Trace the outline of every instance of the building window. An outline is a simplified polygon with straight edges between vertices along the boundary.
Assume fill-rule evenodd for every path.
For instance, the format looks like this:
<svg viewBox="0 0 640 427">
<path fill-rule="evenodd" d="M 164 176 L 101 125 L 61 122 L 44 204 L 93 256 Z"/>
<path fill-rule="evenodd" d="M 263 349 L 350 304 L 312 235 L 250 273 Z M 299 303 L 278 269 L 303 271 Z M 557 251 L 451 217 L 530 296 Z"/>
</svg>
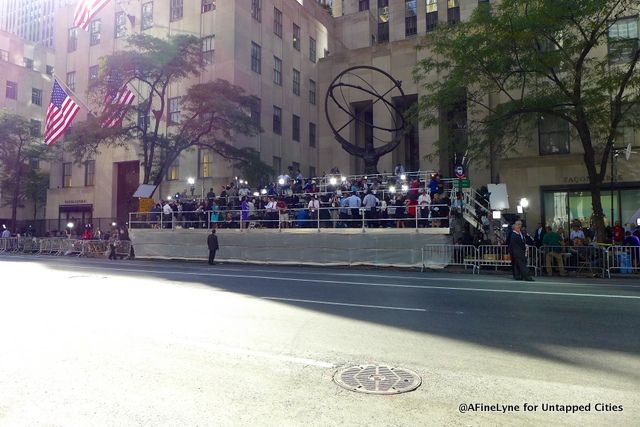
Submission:
<svg viewBox="0 0 640 427">
<path fill-rule="evenodd" d="M 272 166 L 276 174 L 280 174 L 282 171 L 282 165 L 281 167 L 282 162 L 281 158 L 276 156 L 273 156 L 272 159 Z"/>
<path fill-rule="evenodd" d="M 201 12 L 204 13 L 214 10 L 215 10 L 215 0 L 202 0 L 201 5 Z"/>
<path fill-rule="evenodd" d="M 6 82 L 6 98 L 9 99 L 17 100 L 18 87 L 17 82 L 7 81 Z"/>
<path fill-rule="evenodd" d="M 282 86 L 282 60 L 279 58 L 274 56 L 274 71 L 273 80 L 274 84 L 281 86 Z"/>
<path fill-rule="evenodd" d="M 316 127 L 315 123 L 310 122 L 309 125 L 309 145 L 312 147 L 316 147 Z"/>
<path fill-rule="evenodd" d="M 622 63 L 630 61 L 638 48 L 638 17 L 633 17 L 618 20 L 609 27 L 608 34 L 608 48 L 609 58 L 611 63 Z"/>
<path fill-rule="evenodd" d="M 34 65 L 33 59 L 24 57 L 23 60 L 25 68 L 32 70 Z"/>
<path fill-rule="evenodd" d="M 256 97 L 252 97 L 253 102 L 251 104 L 251 110 L 250 115 L 252 123 L 259 129 L 261 129 L 261 99 Z"/>
<path fill-rule="evenodd" d="M 206 64 L 213 64 L 214 60 L 215 44 L 215 35 L 210 36 L 202 38 L 202 46 L 203 62 Z"/>
<path fill-rule="evenodd" d="M 313 178 L 317 176 L 316 173 L 316 168 L 313 166 L 309 166 L 309 177 Z"/>
<path fill-rule="evenodd" d="M 39 159 L 37 158 L 30 158 L 29 161 L 29 166 L 32 170 L 36 170 L 40 169 Z"/>
<path fill-rule="evenodd" d="M 388 0 L 378 0 L 378 42 L 380 43 L 389 42 L 389 13 Z"/>
<path fill-rule="evenodd" d="M 282 109 L 274 105 L 273 108 L 273 133 L 280 135 L 282 134 Z"/>
<path fill-rule="evenodd" d="M 261 46 L 257 44 L 253 41 L 251 44 L 251 70 L 259 74 L 261 73 Z"/>
<path fill-rule="evenodd" d="M 437 25 L 438 19 L 438 13 L 437 0 L 425 0 L 426 10 L 426 31 L 431 32 L 435 30 Z"/>
<path fill-rule="evenodd" d="M 173 98 L 169 98 L 169 125 L 175 125 L 180 124 L 180 100 L 177 96 Z"/>
<path fill-rule="evenodd" d="M 0 60 L 8 62 L 9 56 L 9 52 L 5 50 L 1 49 L 0 50 Z"/>
<path fill-rule="evenodd" d="M 72 52 L 76 51 L 77 47 L 77 28 L 75 27 L 68 30 L 68 52 Z"/>
<path fill-rule="evenodd" d="M 309 59 L 310 59 L 312 63 L 313 61 L 315 64 L 317 55 L 316 50 L 316 40 L 310 36 L 309 41 Z"/>
<path fill-rule="evenodd" d="M 46 65 L 46 74 L 52 76 L 54 72 L 54 67 L 50 65 Z"/>
<path fill-rule="evenodd" d="M 41 121 L 35 119 L 31 119 L 30 122 L 30 132 L 31 136 L 35 137 L 39 137 L 42 136 L 41 131 Z"/>
<path fill-rule="evenodd" d="M 170 181 L 178 180 L 179 178 L 179 159 L 176 159 L 169 167 L 167 171 L 167 180 Z"/>
<path fill-rule="evenodd" d="M 416 35 L 417 31 L 417 23 L 416 4 L 416 0 L 405 0 L 405 37 Z"/>
<path fill-rule="evenodd" d="M 569 124 L 565 121 L 559 118 L 552 116 L 540 116 L 538 121 L 539 135 L 539 149 L 540 155 L 555 154 L 568 154 L 570 151 L 570 131 Z"/>
<path fill-rule="evenodd" d="M 295 69 L 293 69 L 293 75 L 292 84 L 293 94 L 297 96 L 301 95 L 300 94 L 300 71 Z"/>
<path fill-rule="evenodd" d="M 300 142 L 300 117 L 294 114 L 293 116 L 292 114 L 292 137 L 293 141 Z"/>
<path fill-rule="evenodd" d="M 261 22 L 261 0 L 251 0 L 251 15 L 256 21 Z"/>
<path fill-rule="evenodd" d="M 138 126 L 143 133 L 146 132 L 149 127 L 150 123 L 150 117 L 147 111 L 147 105 L 143 103 L 138 106 L 137 111 L 137 122 Z"/>
<path fill-rule="evenodd" d="M 316 83 L 313 79 L 309 79 L 309 103 L 313 105 L 317 104 L 316 103 Z"/>
<path fill-rule="evenodd" d="M 153 27 L 153 1 L 147 2 L 142 4 L 141 23 L 141 29 L 143 30 L 148 29 Z"/>
<path fill-rule="evenodd" d="M 95 65 L 89 67 L 89 81 L 92 82 L 98 79 L 98 73 L 99 69 L 97 65 Z"/>
<path fill-rule="evenodd" d="M 208 149 L 200 149 L 198 152 L 199 163 L 198 170 L 198 176 L 201 178 L 206 178 L 211 177 L 212 157 L 212 150 Z"/>
<path fill-rule="evenodd" d="M 66 162 L 62 164 L 62 187 L 65 188 L 71 187 L 72 169 L 72 163 L 70 162 Z"/>
<path fill-rule="evenodd" d="M 72 91 L 75 91 L 76 75 L 75 71 L 71 71 L 73 72 L 68 72 L 66 76 L 66 84 L 68 88 Z"/>
<path fill-rule="evenodd" d="M 292 162 L 291 165 L 291 169 L 296 176 L 301 170 L 300 163 L 298 162 Z"/>
<path fill-rule="evenodd" d="M 448 0 L 447 5 L 447 20 L 449 24 L 454 24 L 460 22 L 460 13 L 459 0 Z"/>
<path fill-rule="evenodd" d="M 32 88 L 32 103 L 33 105 L 42 106 L 42 90 L 36 88 Z"/>
<path fill-rule="evenodd" d="M 170 21 L 176 21 L 182 19 L 183 15 L 183 0 L 171 0 L 170 5 Z"/>
<path fill-rule="evenodd" d="M 91 46 L 95 45 L 100 44 L 101 38 L 100 29 L 101 31 L 101 21 L 100 19 L 96 19 L 90 22 L 90 44 Z"/>
<path fill-rule="evenodd" d="M 369 10 L 369 0 L 359 0 L 359 4 L 358 2 L 359 7 L 359 11 L 365 11 Z"/>
<path fill-rule="evenodd" d="M 115 38 L 120 38 L 126 35 L 126 16 L 125 12 L 121 11 L 116 13 L 115 18 L 115 28 L 114 32 Z"/>
<path fill-rule="evenodd" d="M 293 26 L 293 48 L 299 51 L 300 50 L 301 42 L 301 31 L 299 26 L 294 23 Z"/>
<path fill-rule="evenodd" d="M 274 32 L 278 37 L 282 38 L 283 22 L 283 17 L 282 12 L 278 9 L 274 7 Z"/>
<path fill-rule="evenodd" d="M 95 160 L 89 160 L 85 162 L 85 186 L 94 186 L 95 168 Z"/>
</svg>

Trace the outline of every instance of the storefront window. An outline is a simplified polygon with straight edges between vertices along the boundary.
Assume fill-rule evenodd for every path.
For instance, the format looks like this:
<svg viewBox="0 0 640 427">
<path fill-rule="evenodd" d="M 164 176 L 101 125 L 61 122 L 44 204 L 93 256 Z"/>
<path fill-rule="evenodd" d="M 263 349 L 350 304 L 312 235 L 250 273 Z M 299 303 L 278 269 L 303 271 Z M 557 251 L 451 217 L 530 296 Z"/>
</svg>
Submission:
<svg viewBox="0 0 640 427">
<path fill-rule="evenodd" d="M 550 225 L 555 229 L 562 227 L 567 229 L 572 220 L 580 220 L 584 226 L 589 226 L 591 217 L 593 212 L 591 195 L 590 191 L 586 191 L 563 192 L 555 192 L 551 191 L 543 193 L 544 210 L 544 214 L 546 225 Z M 609 190 L 603 189 L 601 198 L 604 216 L 605 216 L 605 225 L 610 225 L 612 200 L 613 202 L 613 215 L 614 221 L 619 221 L 621 211 L 622 213 L 622 222 L 626 223 L 628 220 L 638 208 L 638 200 L 640 200 L 640 189 L 622 190 L 615 190 L 612 195 Z"/>
</svg>

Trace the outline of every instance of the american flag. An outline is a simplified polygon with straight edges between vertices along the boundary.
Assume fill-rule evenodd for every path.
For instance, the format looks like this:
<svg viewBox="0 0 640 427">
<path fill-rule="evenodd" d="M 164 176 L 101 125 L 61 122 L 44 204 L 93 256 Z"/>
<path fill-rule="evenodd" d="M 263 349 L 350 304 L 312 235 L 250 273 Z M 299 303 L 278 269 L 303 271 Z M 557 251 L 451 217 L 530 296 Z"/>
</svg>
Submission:
<svg viewBox="0 0 640 427">
<path fill-rule="evenodd" d="M 94 17 L 110 0 L 79 0 L 78 4 L 77 4 L 74 16 L 73 25 L 80 28 L 84 30 L 88 30 L 89 24 Z"/>
<path fill-rule="evenodd" d="M 102 128 L 112 128 L 120 125 L 128 109 L 135 99 L 135 95 L 128 89 L 126 84 L 123 86 L 123 77 L 120 72 L 115 71 L 107 77 L 107 89 L 104 101 L 105 107 L 103 114 L 105 117 L 101 124 Z"/>
<path fill-rule="evenodd" d="M 70 98 L 55 79 L 54 81 L 51 98 L 47 113 L 45 126 L 44 141 L 45 145 L 52 145 L 64 132 L 70 125 L 79 110 L 79 106 Z"/>
</svg>

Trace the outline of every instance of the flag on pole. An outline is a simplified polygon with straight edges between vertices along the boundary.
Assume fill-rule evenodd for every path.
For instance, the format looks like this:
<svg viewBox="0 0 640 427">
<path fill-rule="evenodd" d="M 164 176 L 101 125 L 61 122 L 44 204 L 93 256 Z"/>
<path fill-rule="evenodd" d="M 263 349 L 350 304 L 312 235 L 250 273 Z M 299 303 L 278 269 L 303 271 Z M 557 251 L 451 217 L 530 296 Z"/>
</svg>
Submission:
<svg viewBox="0 0 640 427">
<path fill-rule="evenodd" d="M 79 110 L 79 106 L 67 94 L 55 79 L 54 81 L 51 98 L 47 113 L 45 126 L 44 141 L 45 145 L 52 145 L 63 133 L 70 125 Z"/>
<path fill-rule="evenodd" d="M 94 17 L 110 0 L 79 0 L 78 4 L 77 4 L 74 16 L 73 25 L 87 31 L 89 26 L 90 22 Z"/>
<path fill-rule="evenodd" d="M 105 107 L 103 113 L 105 117 L 101 124 L 102 128 L 113 128 L 120 125 L 125 115 L 135 98 L 133 92 L 129 90 L 126 84 L 123 85 L 123 75 L 118 71 L 113 71 L 113 74 L 107 76 L 107 89 L 104 101 Z"/>
</svg>

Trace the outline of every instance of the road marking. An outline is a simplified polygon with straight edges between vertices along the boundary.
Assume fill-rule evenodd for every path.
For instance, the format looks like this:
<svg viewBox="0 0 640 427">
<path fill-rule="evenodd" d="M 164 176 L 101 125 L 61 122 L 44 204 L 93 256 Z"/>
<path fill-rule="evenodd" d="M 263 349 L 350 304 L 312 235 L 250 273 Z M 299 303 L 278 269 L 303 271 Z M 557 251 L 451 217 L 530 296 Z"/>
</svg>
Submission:
<svg viewBox="0 0 640 427">
<path fill-rule="evenodd" d="M 487 279 L 461 278 L 457 278 L 425 275 L 417 276 L 402 275 L 398 276 L 379 274 L 351 273 L 340 273 L 321 271 L 304 271 L 265 269 L 236 268 L 229 266 L 220 265 L 221 268 L 216 268 L 216 271 L 229 271 L 279 273 L 289 274 L 333 276 L 386 278 L 407 280 L 458 282 L 470 283 L 475 282 L 486 283 Z M 557 286 L 555 285 L 582 287 L 633 288 L 640 288 L 638 285 L 611 283 L 583 283 L 551 281 L 544 279 L 533 283 L 529 283 L 528 286 Z M 75 261 L 38 255 L 32 256 L 12 255 L 12 258 L 17 258 L 29 260 L 38 259 L 45 259 L 55 261 Z M 149 267 L 153 267 L 162 265 L 157 261 L 143 261 L 137 260 L 138 265 L 143 265 Z M 504 277 L 499 277 L 499 283 L 513 283 L 514 280 Z M 117 261 L 110 264 L 124 266 L 131 265 L 130 261 L 125 263 Z M 60 264 L 85 268 L 87 265 L 75 265 L 65 262 L 60 262 Z M 192 267 L 209 270 L 211 268 L 193 264 Z M 97 262 L 92 264 L 98 266 L 103 266 L 109 268 L 102 263 Z M 175 272 L 183 272 L 180 270 L 175 270 Z M 249 264 L 248 268 L 255 264 Z"/>
<path fill-rule="evenodd" d="M 321 301 L 300 299 L 296 299 L 273 297 L 261 297 L 263 299 L 281 301 L 299 302 L 315 304 L 332 305 L 342 306 L 359 307 L 368 308 L 385 309 L 394 310 L 411 311 L 426 312 L 426 309 L 418 308 L 397 307 L 387 306 L 370 305 L 347 303 L 332 302 L 326 301 Z"/>
<path fill-rule="evenodd" d="M 283 362 L 301 364 L 307 366 L 313 366 L 321 368 L 336 368 L 335 364 L 307 358 L 303 358 L 259 351 L 249 350 L 226 346 L 208 345 L 197 342 L 183 341 L 173 342 L 171 344 L 186 346 L 197 347 L 210 351 L 225 353 L 236 355 L 241 355 L 278 361 Z"/>
<path fill-rule="evenodd" d="M 530 291 L 522 290 L 492 289 L 431 286 L 410 285 L 383 283 L 355 282 L 348 282 L 332 280 L 325 280 L 279 277 L 251 275 L 239 275 L 216 273 L 150 270 L 127 268 L 112 268 L 105 266 L 109 271 L 117 271 L 139 273 L 150 273 L 164 275 L 174 275 L 178 274 L 191 276 L 222 277 L 257 279 L 279 281 L 306 282 L 376 287 L 405 288 L 431 290 L 450 290 L 455 291 L 478 292 L 508 293 L 519 294 L 562 296 L 621 299 L 640 299 L 640 296 L 624 295 L 588 294 L 561 292 Z M 89 269 L 94 269 L 96 266 L 83 266 L 73 265 L 72 268 Z"/>
</svg>

